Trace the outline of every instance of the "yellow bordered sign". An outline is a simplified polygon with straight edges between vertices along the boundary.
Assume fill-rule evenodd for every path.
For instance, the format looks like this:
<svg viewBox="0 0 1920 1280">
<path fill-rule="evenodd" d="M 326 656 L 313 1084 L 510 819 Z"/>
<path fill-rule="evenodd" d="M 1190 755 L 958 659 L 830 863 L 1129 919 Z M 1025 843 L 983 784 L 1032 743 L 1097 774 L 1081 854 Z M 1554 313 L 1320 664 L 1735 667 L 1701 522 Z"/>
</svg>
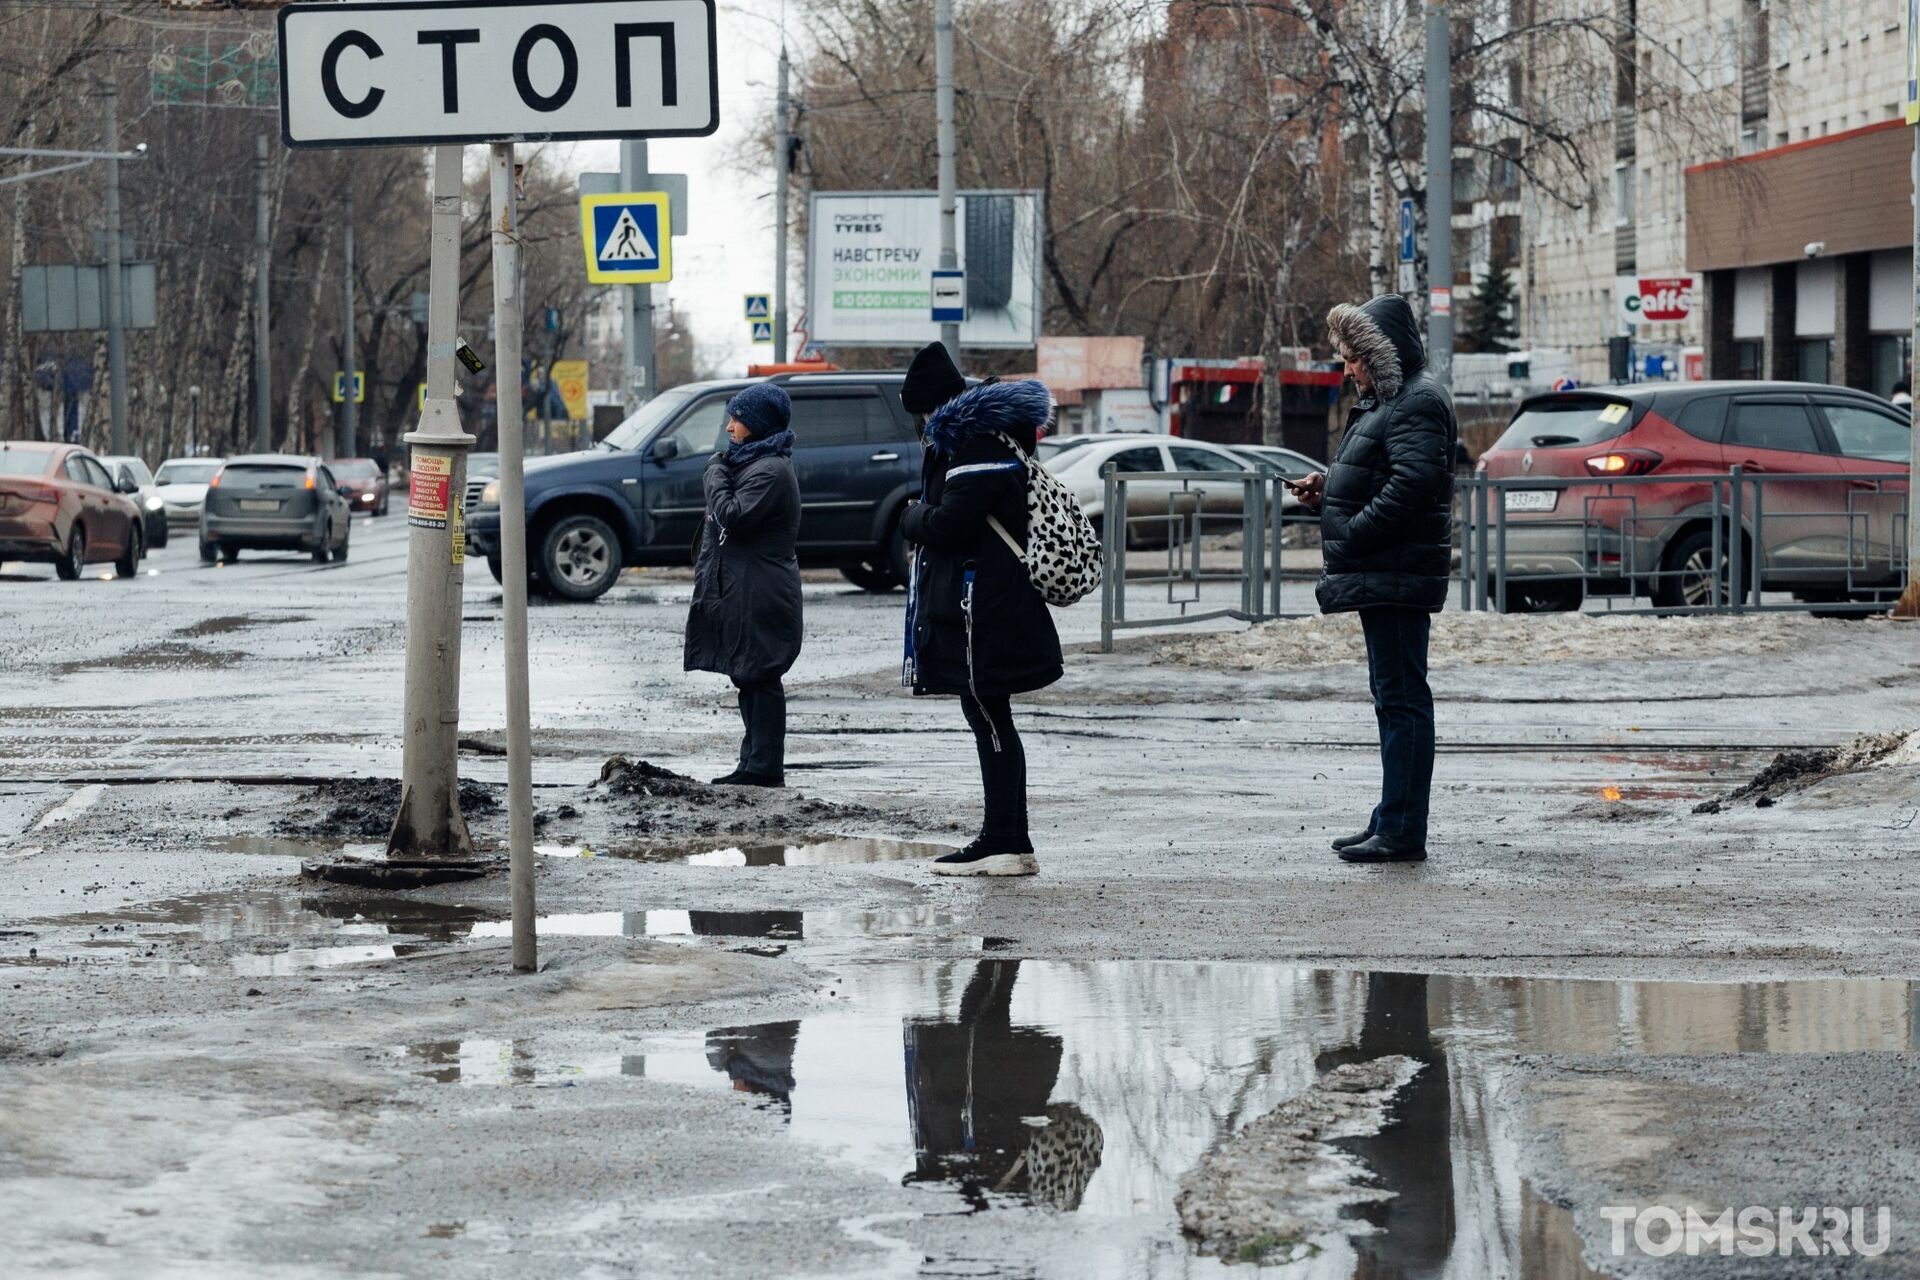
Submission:
<svg viewBox="0 0 1920 1280">
<path fill-rule="evenodd" d="M 581 222 L 589 282 L 639 284 L 668 282 L 672 277 L 669 196 L 665 191 L 581 196 Z"/>
</svg>

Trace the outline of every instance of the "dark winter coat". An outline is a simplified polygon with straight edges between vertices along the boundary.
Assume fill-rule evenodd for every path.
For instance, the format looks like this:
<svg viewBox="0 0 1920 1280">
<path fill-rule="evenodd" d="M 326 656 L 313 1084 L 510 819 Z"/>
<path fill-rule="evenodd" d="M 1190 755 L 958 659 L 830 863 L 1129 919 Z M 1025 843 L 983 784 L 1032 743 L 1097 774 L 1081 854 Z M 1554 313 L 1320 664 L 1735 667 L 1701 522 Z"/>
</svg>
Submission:
<svg viewBox="0 0 1920 1280">
<path fill-rule="evenodd" d="M 1400 295 L 1382 295 L 1359 307 L 1337 306 L 1328 319 L 1335 338 L 1371 371 L 1372 389 L 1350 413 L 1344 437 L 1326 475 L 1321 514 L 1324 570 L 1316 591 L 1323 612 L 1334 613 L 1376 606 L 1396 606 L 1438 612 L 1445 604 L 1451 560 L 1452 467 L 1458 431 L 1449 394 L 1431 375 L 1411 309 Z"/>
<path fill-rule="evenodd" d="M 790 455 L 776 452 L 735 464 L 723 450 L 710 461 L 703 476 L 706 501 L 705 531 L 695 565 L 695 588 L 686 628 L 684 669 L 722 673 L 743 684 L 762 683 L 786 674 L 798 657 L 803 637 L 801 583 L 795 548 L 801 515 L 800 494 Z"/>
<path fill-rule="evenodd" d="M 906 679 L 916 693 L 1004 695 L 1035 691 L 1062 677 L 1062 649 L 1047 604 L 1033 587 L 1025 567 L 987 522 L 990 514 L 1023 546 L 1027 537 L 1026 466 L 1035 464 L 997 437 L 1001 431 L 1029 445 L 1051 411 L 1051 399 L 1037 382 L 1010 382 L 981 385 L 942 406 L 926 423 L 922 498 L 902 516 L 902 536 L 916 548 L 908 601 Z"/>
</svg>

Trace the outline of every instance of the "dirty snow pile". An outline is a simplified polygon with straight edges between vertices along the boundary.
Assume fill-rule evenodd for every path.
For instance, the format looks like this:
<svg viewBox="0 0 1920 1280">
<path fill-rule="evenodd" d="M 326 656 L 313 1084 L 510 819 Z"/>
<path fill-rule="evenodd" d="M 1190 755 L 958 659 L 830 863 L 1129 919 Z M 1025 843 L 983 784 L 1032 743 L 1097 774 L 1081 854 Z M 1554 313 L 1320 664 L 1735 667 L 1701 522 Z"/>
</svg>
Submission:
<svg viewBox="0 0 1920 1280">
<path fill-rule="evenodd" d="M 1367 1185 L 1368 1174 L 1353 1157 L 1328 1144 L 1334 1139 L 1372 1134 L 1383 1126 L 1387 1102 L 1423 1068 L 1415 1059 L 1395 1055 L 1339 1066 L 1324 1074 L 1314 1086 L 1252 1122 L 1236 1136 L 1212 1150 L 1181 1181 L 1175 1203 L 1184 1231 L 1199 1240 L 1202 1251 L 1235 1261 L 1284 1263 L 1313 1252 L 1313 1238 L 1342 1229 L 1341 1210 L 1349 1205 L 1387 1198 L 1391 1193 Z"/>
<path fill-rule="evenodd" d="M 1662 618 L 1642 615 L 1611 617 L 1595 613 L 1503 614 L 1451 611 L 1433 615 L 1430 658 L 1435 664 L 1489 666 L 1565 661 L 1762 656 L 1795 650 L 1857 634 L 1861 623 L 1823 620 L 1785 614 Z M 1347 613 L 1264 623 L 1243 631 L 1196 636 L 1164 645 L 1155 653 L 1155 661 L 1185 666 L 1248 671 L 1282 671 L 1367 660 L 1358 615 Z"/>
<path fill-rule="evenodd" d="M 1782 751 L 1747 783 L 1723 798 L 1706 800 L 1693 808 L 1696 814 L 1718 814 L 1727 806 L 1751 800 L 1756 807 L 1769 807 L 1782 797 L 1828 779 L 1873 769 L 1920 766 L 1920 731 L 1862 735 L 1846 746 L 1805 751 Z"/>
</svg>

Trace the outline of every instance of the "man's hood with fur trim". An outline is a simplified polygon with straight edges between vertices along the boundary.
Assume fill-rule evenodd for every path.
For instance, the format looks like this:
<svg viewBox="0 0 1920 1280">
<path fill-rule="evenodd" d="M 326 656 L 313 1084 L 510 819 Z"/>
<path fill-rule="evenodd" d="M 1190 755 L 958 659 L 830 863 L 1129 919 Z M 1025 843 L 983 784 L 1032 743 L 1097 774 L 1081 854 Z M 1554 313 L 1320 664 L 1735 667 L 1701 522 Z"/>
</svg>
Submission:
<svg viewBox="0 0 1920 1280">
<path fill-rule="evenodd" d="M 1358 306 L 1339 304 L 1330 310 L 1327 323 L 1332 338 L 1368 367 L 1376 394 L 1382 399 L 1393 399 L 1408 379 L 1426 366 L 1426 352 L 1410 305 L 1400 294 L 1384 294 Z"/>
<path fill-rule="evenodd" d="M 999 432 L 1036 429 L 1046 424 L 1052 413 L 1052 397 L 1043 384 L 1032 379 L 982 384 L 947 402 L 926 419 L 925 442 L 940 452 L 951 454 L 968 441 Z"/>
</svg>

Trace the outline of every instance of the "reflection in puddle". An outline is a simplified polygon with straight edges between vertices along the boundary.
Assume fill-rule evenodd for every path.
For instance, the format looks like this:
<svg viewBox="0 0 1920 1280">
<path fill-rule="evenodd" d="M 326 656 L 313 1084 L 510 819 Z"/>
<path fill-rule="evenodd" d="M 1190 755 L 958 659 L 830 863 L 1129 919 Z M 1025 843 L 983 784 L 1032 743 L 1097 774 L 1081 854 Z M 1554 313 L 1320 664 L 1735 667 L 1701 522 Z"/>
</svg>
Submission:
<svg viewBox="0 0 1920 1280">
<path fill-rule="evenodd" d="M 891 839 L 821 835 L 761 835 L 729 839 L 716 837 L 605 848 L 591 848 L 575 845 L 537 845 L 536 852 L 549 857 L 612 857 L 653 862 L 673 862 L 704 866 L 822 866 L 933 858 L 953 851 L 953 846 Z"/>
<path fill-rule="evenodd" d="M 240 835 L 219 838 L 209 842 L 210 851 L 307 859 L 340 856 L 377 857 L 384 856 L 384 846 L 377 844 L 338 845 L 283 837 Z"/>
<path fill-rule="evenodd" d="M 1171 1209 L 1179 1180 L 1207 1152 L 1341 1063 L 1406 1053 L 1426 1068 L 1393 1101 L 1380 1134 L 1336 1142 L 1390 1198 L 1354 1210 L 1346 1228 L 1318 1236 L 1301 1276 L 1587 1276 L 1568 1213 L 1538 1202 L 1517 1172 L 1523 1114 L 1498 1102 L 1512 1053 L 1912 1052 L 1919 985 L 1887 980 L 1725 984 L 1479 978 L 1302 970 L 1273 965 L 1152 962 L 1069 963 L 985 958 L 962 961 L 882 961 L 842 966 L 835 1008 L 799 1018 L 653 1038 L 597 1037 L 590 1048 L 542 1040 L 449 1042 L 404 1050 L 432 1080 L 464 1084 L 556 1084 L 632 1075 L 753 1095 L 794 1137 L 891 1180 L 948 1189 L 973 1211 L 1023 1204 L 1078 1214 L 1071 1275 L 1236 1275 L 1226 1264 L 1189 1253 Z"/>
<path fill-rule="evenodd" d="M 535 929 L 540 936 L 622 936 L 640 938 L 704 937 L 769 939 L 782 941 L 877 938 L 920 935 L 952 927 L 954 917 L 944 909 L 920 907 L 882 910 L 746 911 L 683 910 L 618 911 L 552 915 L 538 918 Z M 511 937 L 510 921 L 475 923 L 471 938 Z"/>
</svg>

